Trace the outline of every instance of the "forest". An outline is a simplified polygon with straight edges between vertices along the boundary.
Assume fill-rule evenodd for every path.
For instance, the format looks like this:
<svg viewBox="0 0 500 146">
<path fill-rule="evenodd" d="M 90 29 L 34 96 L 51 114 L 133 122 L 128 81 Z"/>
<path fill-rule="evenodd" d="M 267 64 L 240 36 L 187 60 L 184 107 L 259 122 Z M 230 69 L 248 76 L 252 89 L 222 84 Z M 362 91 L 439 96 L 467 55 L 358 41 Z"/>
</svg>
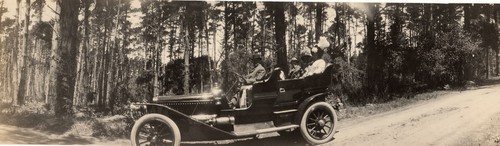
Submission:
<svg viewBox="0 0 500 146">
<path fill-rule="evenodd" d="M 255 2 L 132 0 L 16 0 L 13 7 L 4 5 L 8 0 L 0 0 L 0 102 L 22 107 L 39 105 L 44 110 L 59 116 L 70 115 L 77 110 L 91 106 L 98 112 L 117 115 L 125 110 L 130 102 L 149 102 L 153 96 L 162 95 L 197 94 L 206 91 L 215 86 L 220 86 L 225 89 L 236 81 L 231 72 L 245 74 L 251 71 L 250 57 L 255 54 L 262 56 L 267 70 L 278 67 L 288 71 L 290 58 L 301 56 L 302 51 L 318 42 L 320 37 L 325 37 L 331 45 L 325 50 L 332 58 L 329 62 L 335 65 L 335 82 L 330 89 L 332 96 L 339 96 L 350 105 L 363 105 L 368 103 L 387 102 L 408 94 L 453 87 L 460 88 L 471 82 L 477 82 L 499 75 L 499 46 L 498 42 L 500 5 L 484 4 L 353 3 L 299 2 Z M 6 13 L 12 13 L 14 17 L 7 17 Z"/>
</svg>

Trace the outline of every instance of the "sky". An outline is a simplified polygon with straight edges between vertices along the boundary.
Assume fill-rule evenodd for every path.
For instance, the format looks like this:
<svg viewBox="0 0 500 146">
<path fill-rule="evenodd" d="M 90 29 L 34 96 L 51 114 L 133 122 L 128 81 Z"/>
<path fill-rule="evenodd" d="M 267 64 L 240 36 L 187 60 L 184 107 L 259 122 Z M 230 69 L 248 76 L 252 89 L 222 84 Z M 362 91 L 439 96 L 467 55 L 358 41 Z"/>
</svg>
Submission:
<svg viewBox="0 0 500 146">
<path fill-rule="evenodd" d="M 4 2 L 4 8 L 5 6 L 8 10 L 8 12 L 3 15 L 5 16 L 1 19 L 10 18 L 15 18 L 17 5 L 16 2 L 16 0 L 3 0 Z M 42 20 L 44 21 L 48 21 L 54 18 L 54 14 L 50 8 L 55 9 L 56 7 L 56 5 L 54 1 L 52 0 L 46 0 L 46 5 L 44 8 L 44 13 L 42 16 Z M 24 15 L 25 9 L 25 3 L 21 2 L 21 4 L 20 15 Z M 32 0 L 33 3 L 34 0 Z M 33 14 L 33 11 L 32 12 Z"/>
</svg>

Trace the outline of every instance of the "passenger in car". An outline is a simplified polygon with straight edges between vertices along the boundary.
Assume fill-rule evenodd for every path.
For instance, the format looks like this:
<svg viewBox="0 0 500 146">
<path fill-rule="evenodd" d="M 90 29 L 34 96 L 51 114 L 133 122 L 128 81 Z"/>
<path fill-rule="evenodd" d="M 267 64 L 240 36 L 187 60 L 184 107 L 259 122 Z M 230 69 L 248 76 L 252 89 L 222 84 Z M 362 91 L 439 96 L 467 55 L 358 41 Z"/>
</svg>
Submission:
<svg viewBox="0 0 500 146">
<path fill-rule="evenodd" d="M 307 50 L 306 48 L 302 54 L 301 59 L 301 67 L 303 70 L 303 74 L 302 72 L 301 77 L 306 71 L 307 67 L 311 65 L 312 63 L 312 57 L 310 51 L 311 50 L 309 47 Z"/>
<path fill-rule="evenodd" d="M 316 44 L 311 50 L 312 57 L 314 61 L 312 64 L 305 69 L 306 71 L 302 77 L 300 78 L 306 78 L 304 77 L 310 76 L 315 74 L 319 74 L 323 72 L 325 70 L 326 66 L 326 62 L 323 58 L 324 51 L 319 47 Z"/>
<path fill-rule="evenodd" d="M 266 71 L 262 64 L 262 57 L 261 59 L 260 55 L 254 55 L 252 56 L 252 60 L 254 67 L 254 68 L 252 72 L 245 76 L 246 83 L 251 84 L 255 83 L 254 82 L 262 80 L 266 74 Z"/>
<path fill-rule="evenodd" d="M 238 102 L 239 107 L 242 108 L 247 108 L 247 92 L 251 92 L 252 86 L 252 84 L 256 82 L 257 81 L 261 81 L 264 77 L 266 75 L 266 71 L 262 64 L 262 58 L 260 57 L 261 56 L 256 54 L 252 56 L 252 61 L 255 67 L 252 72 L 245 76 L 245 80 L 247 84 L 248 85 L 243 85 L 241 88 L 241 96 Z"/>
<path fill-rule="evenodd" d="M 290 64 L 291 64 L 291 68 L 289 73 L 288 76 L 291 79 L 295 79 L 301 77 L 304 72 L 304 68 L 301 67 L 299 63 L 299 61 L 296 57 L 292 58 Z"/>
<path fill-rule="evenodd" d="M 324 50 L 322 49 L 325 49 L 330 46 L 330 44 L 327 39 L 326 37 L 320 37 L 320 39 L 316 45 L 311 49 L 311 53 L 314 61 L 310 66 L 306 68 L 306 72 L 304 74 L 301 78 L 302 78 L 316 74 L 319 74 L 323 72 L 329 64 L 331 60 L 328 54 L 325 54 Z"/>
</svg>

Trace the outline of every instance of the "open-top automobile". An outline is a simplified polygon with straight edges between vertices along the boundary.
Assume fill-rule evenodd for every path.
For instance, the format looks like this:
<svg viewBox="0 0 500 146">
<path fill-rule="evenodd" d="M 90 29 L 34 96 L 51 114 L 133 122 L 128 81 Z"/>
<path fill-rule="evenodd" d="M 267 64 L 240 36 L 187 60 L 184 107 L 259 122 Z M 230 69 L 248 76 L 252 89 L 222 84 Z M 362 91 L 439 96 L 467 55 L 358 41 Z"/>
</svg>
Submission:
<svg viewBox="0 0 500 146">
<path fill-rule="evenodd" d="M 262 81 L 253 84 L 251 90 L 247 93 L 246 107 L 239 107 L 231 103 L 231 99 L 238 96 L 224 94 L 220 89 L 212 89 L 212 93 L 193 95 L 161 96 L 154 97 L 152 103 L 134 103 L 130 106 L 134 113 L 141 113 L 139 117 L 135 122 L 131 132 L 131 139 L 132 145 L 180 145 L 181 141 L 198 141 L 232 139 L 252 137 L 265 133 L 277 132 L 282 136 L 301 135 L 309 144 L 322 144 L 333 140 L 337 123 L 336 106 L 327 101 L 328 89 L 332 79 L 332 66 L 328 66 L 323 73 L 314 75 L 300 79 L 292 79 L 280 80 L 279 76 L 281 72 L 279 68 L 274 70 Z"/>
</svg>

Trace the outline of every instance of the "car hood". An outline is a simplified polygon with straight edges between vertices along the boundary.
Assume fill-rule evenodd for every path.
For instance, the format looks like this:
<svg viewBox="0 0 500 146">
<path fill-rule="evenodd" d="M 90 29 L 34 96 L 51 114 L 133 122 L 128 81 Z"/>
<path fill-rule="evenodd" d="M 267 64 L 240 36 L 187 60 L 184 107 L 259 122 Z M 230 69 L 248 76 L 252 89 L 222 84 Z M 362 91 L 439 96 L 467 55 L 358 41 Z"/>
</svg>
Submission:
<svg viewBox="0 0 500 146">
<path fill-rule="evenodd" d="M 154 102 L 181 102 L 198 101 L 209 101 L 214 99 L 214 96 L 211 94 L 197 94 L 195 95 L 180 95 L 162 96 L 157 96 L 154 98 L 153 99 Z"/>
</svg>

